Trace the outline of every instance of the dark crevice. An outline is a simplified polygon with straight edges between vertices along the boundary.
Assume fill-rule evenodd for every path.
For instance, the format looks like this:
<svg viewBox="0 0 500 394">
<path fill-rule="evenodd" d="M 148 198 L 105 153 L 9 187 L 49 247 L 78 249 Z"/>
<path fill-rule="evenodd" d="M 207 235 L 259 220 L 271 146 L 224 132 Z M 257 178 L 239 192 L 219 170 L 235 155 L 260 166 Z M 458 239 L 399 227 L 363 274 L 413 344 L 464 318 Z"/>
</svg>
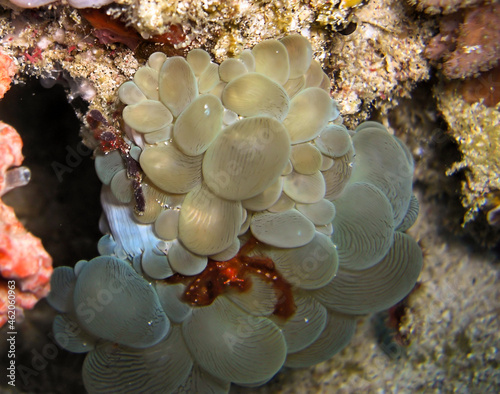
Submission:
<svg viewBox="0 0 500 394">
<path fill-rule="evenodd" d="M 45 248 L 53 258 L 54 266 L 73 265 L 80 259 L 90 259 L 97 254 L 96 244 L 100 236 L 98 229 L 98 222 L 101 210 L 99 200 L 100 182 L 95 174 L 91 151 L 82 144 L 79 136 L 80 124 L 74 109 L 67 101 L 64 89 L 58 85 L 50 89 L 43 88 L 37 79 L 30 79 L 25 83 L 14 85 L 0 102 L 0 120 L 14 127 L 23 139 L 24 165 L 30 168 L 32 176 L 28 185 L 11 191 L 3 197 L 3 201 L 14 208 L 18 217 L 28 230 L 41 239 Z M 84 102 L 80 100 L 75 102 L 84 111 Z"/>
<path fill-rule="evenodd" d="M 99 197 L 100 183 L 95 173 L 91 151 L 82 145 L 79 133 L 81 123 L 74 111 L 86 112 L 88 104 L 79 98 L 69 104 L 63 87 L 58 85 L 50 89 L 43 88 L 37 79 L 29 79 L 24 83 L 14 85 L 0 102 L 0 120 L 14 127 L 21 136 L 24 142 L 23 153 L 25 157 L 23 164 L 31 169 L 32 175 L 28 185 L 12 190 L 2 197 L 3 201 L 14 208 L 19 219 L 28 230 L 41 239 L 45 248 L 52 257 L 54 267 L 65 265 L 73 266 L 79 259 L 91 259 L 97 255 L 97 242 L 100 236 L 98 223 L 101 212 Z M 85 354 L 72 354 L 57 346 L 52 333 L 52 322 L 56 313 L 44 299 L 31 310 L 25 311 L 24 321 L 19 317 L 16 323 L 17 334 L 16 347 L 16 392 L 45 393 L 84 393 L 81 371 Z M 5 342 L 0 345 L 0 366 L 8 365 L 7 352 L 2 350 Z M 0 384 L 0 391 L 7 388 L 4 374 Z M 6 331 L 7 326 L 3 326 L 2 332 Z"/>
</svg>

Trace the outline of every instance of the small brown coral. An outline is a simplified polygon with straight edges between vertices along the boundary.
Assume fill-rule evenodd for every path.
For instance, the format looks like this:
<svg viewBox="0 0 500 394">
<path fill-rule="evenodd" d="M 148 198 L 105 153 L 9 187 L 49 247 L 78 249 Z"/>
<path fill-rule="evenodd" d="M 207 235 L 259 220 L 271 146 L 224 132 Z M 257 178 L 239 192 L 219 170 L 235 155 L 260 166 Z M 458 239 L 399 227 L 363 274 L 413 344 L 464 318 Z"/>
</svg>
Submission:
<svg viewBox="0 0 500 394">
<path fill-rule="evenodd" d="M 463 15 L 459 13 L 443 17 L 440 23 L 440 33 L 431 40 L 425 52 L 426 57 L 435 61 L 444 58 L 443 69 L 443 74 L 450 79 L 468 77 L 490 69 L 498 64 L 500 57 L 500 14 L 500 4 L 496 3 L 489 5 L 484 5 L 476 8 L 464 10 Z"/>
<path fill-rule="evenodd" d="M 460 84 L 460 91 L 465 101 L 469 103 L 474 103 L 483 100 L 484 105 L 491 107 L 495 107 L 500 101 L 500 65 L 489 71 L 482 74 L 476 78 L 471 78 L 467 79 Z"/>
</svg>

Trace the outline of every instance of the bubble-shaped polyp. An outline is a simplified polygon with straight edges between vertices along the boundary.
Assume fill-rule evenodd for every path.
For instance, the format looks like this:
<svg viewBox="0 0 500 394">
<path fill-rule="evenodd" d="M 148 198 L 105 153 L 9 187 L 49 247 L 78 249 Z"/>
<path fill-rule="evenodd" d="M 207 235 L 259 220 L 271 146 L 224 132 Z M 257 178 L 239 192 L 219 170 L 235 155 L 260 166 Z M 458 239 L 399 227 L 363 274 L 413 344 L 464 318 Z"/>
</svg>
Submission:
<svg viewBox="0 0 500 394">
<path fill-rule="evenodd" d="M 102 256 L 89 261 L 84 267 L 78 276 L 74 292 L 74 307 L 79 324 L 86 330 L 96 336 L 102 338 L 128 346 L 138 348 L 146 348 L 154 345 L 166 336 L 170 327 L 169 321 L 161 307 L 158 297 L 148 282 L 135 272 L 131 266 L 118 258 L 107 256 Z"/>
<path fill-rule="evenodd" d="M 282 124 L 273 118 L 261 116 L 256 116 L 239 121 L 225 128 L 221 134 L 206 152 L 203 162 L 203 175 L 208 186 L 213 192 L 221 197 L 231 200 L 241 200 L 251 198 L 262 192 L 278 178 L 286 165 L 290 154 L 290 146 L 288 134 Z"/>
<path fill-rule="evenodd" d="M 125 125 L 119 151 L 96 152 L 96 172 L 104 184 L 101 196 L 104 214 L 100 229 L 106 234 L 97 245 L 102 257 L 55 270 L 49 303 L 60 312 L 53 326 L 57 342 L 71 352 L 89 352 L 84 364 L 83 381 L 89 392 L 228 392 L 231 382 L 256 387 L 271 379 L 283 367 L 307 367 L 326 360 L 346 346 L 355 331 L 357 316 L 390 308 L 413 289 L 423 262 L 419 246 L 405 231 L 415 222 L 419 206 L 412 192 L 413 163 L 410 152 L 380 124 L 368 121 L 350 131 L 340 123 L 338 107 L 329 94 L 331 82 L 313 55 L 311 44 L 304 37 L 293 35 L 277 40 L 267 40 L 218 65 L 212 62 L 210 54 L 198 48 L 189 52 L 186 59 L 154 52 L 131 80 L 119 87 L 118 96 L 124 105 L 123 118 Z M 67 327 L 79 326 L 78 335 Z"/>
</svg>

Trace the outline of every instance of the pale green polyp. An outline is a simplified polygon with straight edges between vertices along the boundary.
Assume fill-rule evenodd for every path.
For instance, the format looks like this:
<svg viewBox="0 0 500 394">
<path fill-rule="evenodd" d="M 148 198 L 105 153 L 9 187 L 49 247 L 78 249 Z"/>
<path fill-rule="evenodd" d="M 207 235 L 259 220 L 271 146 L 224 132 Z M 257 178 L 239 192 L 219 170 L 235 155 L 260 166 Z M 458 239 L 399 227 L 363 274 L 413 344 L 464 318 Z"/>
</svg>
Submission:
<svg viewBox="0 0 500 394">
<path fill-rule="evenodd" d="M 204 270 L 207 264 L 208 260 L 206 256 L 201 256 L 193 253 L 189 250 L 176 239 L 173 242 L 168 252 L 169 263 L 174 272 L 184 275 L 190 276 L 198 274 Z"/>
<path fill-rule="evenodd" d="M 170 124 L 173 120 L 172 113 L 161 102 L 154 100 L 145 100 L 135 104 L 126 106 L 123 111 L 123 118 L 128 126 L 137 131 L 143 133 L 149 133 L 160 129 Z"/>
<path fill-rule="evenodd" d="M 292 146 L 292 149 L 290 159 L 293 166 L 293 170 L 301 174 L 305 174 L 310 175 L 315 173 L 321 168 L 322 160 L 322 156 L 320 152 L 316 147 L 311 144 L 306 143 Z"/>
<path fill-rule="evenodd" d="M 127 171 L 128 170 L 124 169 L 115 174 L 110 184 L 111 190 L 119 202 L 126 203 L 131 202 L 133 195 L 132 180 L 128 178 Z"/>
<path fill-rule="evenodd" d="M 212 191 L 219 196 L 231 200 L 241 200 L 251 198 L 262 192 L 277 180 L 287 163 L 290 152 L 289 138 L 286 131 L 280 122 L 272 118 L 260 116 L 243 119 L 225 128 L 207 150 L 203 160 L 203 172 L 204 180 Z M 253 146 L 251 155 L 249 153 L 249 146 Z"/>
<path fill-rule="evenodd" d="M 116 174 L 123 169 L 125 169 L 125 166 L 119 150 L 115 150 L 105 154 L 100 152 L 96 154 L 95 163 L 94 162 L 97 175 L 99 179 L 103 184 L 108 185 Z"/>
<path fill-rule="evenodd" d="M 322 154 L 333 158 L 340 157 L 346 154 L 352 146 L 351 138 L 347 130 L 344 126 L 336 125 L 330 125 L 321 131 L 320 135 L 315 140 L 315 144 L 321 152 Z"/>
<path fill-rule="evenodd" d="M 325 199 L 319 200 L 319 202 L 311 204 L 296 204 L 296 208 L 317 226 L 326 225 L 332 222 L 335 216 L 336 209 L 333 203 Z"/>
<path fill-rule="evenodd" d="M 267 115 L 282 120 L 288 112 L 289 106 L 289 102 L 287 93 L 280 85 L 264 75 L 256 73 L 247 73 L 233 80 L 227 84 L 222 94 L 222 101 L 225 107 L 233 111 L 242 116 L 248 117 L 260 115 Z"/>
<path fill-rule="evenodd" d="M 53 308 L 60 312 L 69 312 L 72 308 L 72 302 L 73 292 L 76 282 L 76 277 L 72 268 L 63 266 L 64 267 L 59 267 L 54 270 L 50 280 L 51 290 L 46 299 Z"/>
<path fill-rule="evenodd" d="M 356 163 L 352 172 L 351 181 L 369 182 L 376 186 L 385 194 L 392 205 L 395 225 L 398 226 L 403 220 L 408 210 L 412 193 L 414 164 L 411 155 L 394 136 L 390 135 L 383 125 L 368 123 L 359 126 L 352 138 L 353 145 L 356 152 Z"/>
<path fill-rule="evenodd" d="M 249 318 L 248 314 L 225 297 L 217 297 L 213 303 L 207 307 L 194 309 L 191 317 L 183 323 L 182 330 L 185 338 L 191 338 L 186 344 L 192 354 L 196 354 L 196 360 L 201 367 L 212 375 L 225 381 L 246 384 L 256 383 L 269 379 L 276 374 L 283 364 L 286 356 L 286 344 L 280 329 L 266 317 L 256 317 Z M 217 349 L 217 356 L 213 354 L 213 349 Z"/>
<path fill-rule="evenodd" d="M 231 259 L 236 256 L 240 248 L 241 244 L 239 238 L 235 237 L 233 241 L 229 247 L 225 249 L 220 252 L 213 254 L 209 256 L 210 259 L 216 261 L 227 261 Z M 243 221 L 241 222 L 245 222 L 246 218 L 241 220 Z M 240 227 L 240 231 L 241 233 L 241 229 L 243 225 L 241 225 Z M 244 215 L 241 216 L 245 217 Z"/>
<path fill-rule="evenodd" d="M 133 81 L 128 81 L 121 85 L 118 91 L 118 96 L 121 101 L 125 104 L 136 104 L 139 102 L 147 99 L 143 92 L 139 88 Z"/>
<path fill-rule="evenodd" d="M 263 246 L 260 251 L 266 256 L 271 258 L 279 271 L 288 282 L 294 286 L 306 290 L 318 289 L 332 281 L 337 272 L 339 264 L 338 259 L 338 255 L 334 244 L 329 237 L 314 230 L 312 225 L 312 237 L 302 246 L 288 248 L 278 249 L 274 247 Z M 283 228 L 279 228 L 280 224 L 275 222 L 281 220 L 281 216 L 286 214 L 296 212 L 295 210 L 291 210 L 277 215 L 275 220 L 271 214 L 262 213 L 261 218 L 269 219 L 274 229 L 282 232 L 283 240 L 291 236 L 292 229 Z M 261 236 L 255 236 L 259 239 L 267 239 Z M 289 222 L 285 224 L 289 226 L 293 224 Z M 272 235 L 277 238 L 279 234 Z M 256 230 L 254 225 L 252 232 Z"/>
<path fill-rule="evenodd" d="M 114 252 L 116 245 L 116 243 L 110 234 L 105 234 L 99 239 L 97 247 L 100 255 L 112 255 Z"/>
<path fill-rule="evenodd" d="M 290 109 L 286 118 L 282 121 L 288 131 L 293 145 L 294 144 L 305 142 L 317 137 L 333 115 L 333 102 L 328 93 L 319 88 L 313 87 L 304 90 L 297 94 L 290 102 Z"/>
<path fill-rule="evenodd" d="M 248 291 L 240 293 L 241 292 L 227 293 L 227 298 L 251 315 L 256 316 L 270 316 L 274 311 L 277 300 L 277 295 L 272 285 L 256 275 L 251 274 L 250 279 L 252 282 L 252 286 Z"/>
<path fill-rule="evenodd" d="M 252 50 L 255 60 L 255 72 L 265 75 L 278 83 L 282 85 L 289 79 L 290 71 L 289 56 L 286 47 L 280 42 L 276 40 L 270 39 L 258 43 Z"/>
<path fill-rule="evenodd" d="M 95 336 L 136 348 L 144 348 L 152 346 L 157 343 L 166 336 L 170 328 L 170 323 L 162 309 L 158 297 L 146 280 L 139 276 L 130 265 L 119 259 L 109 256 L 101 256 L 90 261 L 84 266 L 77 279 L 73 299 L 77 320 L 84 329 Z"/>
<path fill-rule="evenodd" d="M 186 56 L 186 60 L 189 64 L 194 72 L 195 76 L 199 76 L 206 70 L 210 63 L 210 55 L 205 51 L 197 48 L 190 51 Z"/>
<path fill-rule="evenodd" d="M 176 209 L 166 209 L 161 212 L 156 220 L 154 224 L 154 228 L 155 232 L 161 239 L 168 240 L 174 240 L 178 235 L 178 227 L 179 215 L 180 211 Z"/>
<path fill-rule="evenodd" d="M 305 85 L 305 78 L 303 75 L 299 77 L 294 79 L 289 79 L 283 86 L 287 93 L 290 98 L 292 98 L 303 89 L 304 89 Z"/>
<path fill-rule="evenodd" d="M 255 63 L 255 58 L 252 53 L 252 50 L 248 49 L 244 49 L 238 56 L 238 59 L 243 62 L 243 63 L 248 71 L 249 72 L 255 72 L 256 62 Z"/>
<path fill-rule="evenodd" d="M 407 231 L 410 227 L 412 227 L 416 220 L 418 216 L 419 210 L 419 203 L 415 195 L 412 195 L 410 201 L 409 205 L 408 210 L 403 220 L 396 230 L 399 231 L 403 232 Z"/>
<path fill-rule="evenodd" d="M 186 193 L 199 183 L 201 182 L 201 165 L 203 156 L 187 156 L 179 150 L 172 144 L 165 144 L 146 148 L 142 153 L 140 157 L 140 164 L 144 172 L 153 183 L 162 190 L 172 193 Z"/>
<path fill-rule="evenodd" d="M 305 75 L 306 81 L 306 87 L 319 87 L 323 81 L 323 77 L 324 73 L 321 67 L 321 65 L 317 60 L 313 60 L 310 65 L 310 66 Z"/>
<path fill-rule="evenodd" d="M 312 48 L 310 42 L 305 38 L 298 34 L 294 34 L 285 37 L 280 40 L 282 44 L 286 47 L 288 54 L 290 65 L 290 72 L 289 79 L 293 79 L 298 78 L 307 72 L 312 60 Z"/>
<path fill-rule="evenodd" d="M 269 208 L 274 205 L 281 195 L 283 186 L 283 181 L 282 177 L 281 177 L 262 192 L 255 196 L 249 199 L 243 200 L 242 203 L 243 207 L 249 210 L 256 211 L 261 211 Z"/>
<path fill-rule="evenodd" d="M 205 184 L 201 184 L 192 190 L 187 194 L 182 206 L 179 217 L 179 238 L 186 247 L 192 252 L 202 256 L 205 256 L 221 252 L 226 249 L 233 243 L 237 236 L 242 222 L 242 210 L 240 202 L 226 200 L 215 195 Z"/>
<path fill-rule="evenodd" d="M 210 63 L 205 70 L 200 76 L 198 81 L 198 85 L 199 93 L 202 94 L 207 93 L 214 89 L 220 81 L 219 74 L 219 65 L 212 63 Z"/>
<path fill-rule="evenodd" d="M 133 80 L 134 82 L 144 94 L 148 99 L 154 100 L 158 100 L 158 71 L 155 70 L 149 67 L 145 66 L 138 69 L 134 76 Z"/>
<path fill-rule="evenodd" d="M 156 282 L 156 291 L 165 312 L 169 318 L 174 323 L 180 323 L 186 319 L 192 312 L 192 307 L 183 301 L 182 300 L 183 295 L 186 286 L 179 284 L 168 284 L 163 281 Z"/>
<path fill-rule="evenodd" d="M 355 271 L 340 269 L 336 279 L 323 288 L 314 291 L 314 296 L 329 309 L 355 315 L 379 312 L 392 306 L 405 297 L 414 287 L 422 267 L 422 252 L 416 241 L 407 234 L 395 232 L 394 237 L 394 242 L 386 256 L 378 264 L 364 270 Z"/>
<path fill-rule="evenodd" d="M 356 318 L 354 317 L 329 311 L 326 325 L 324 330 L 314 342 L 308 347 L 300 351 L 294 353 L 288 354 L 285 364 L 285 366 L 293 368 L 303 368 L 311 366 L 327 360 L 340 351 L 349 343 L 356 329 Z"/>
<path fill-rule="evenodd" d="M 83 380 L 88 393 L 171 393 L 178 389 L 188 377 L 193 367 L 193 361 L 187 349 L 178 326 L 173 326 L 167 338 L 155 346 L 144 349 L 136 349 L 112 343 L 102 343 L 86 357 L 83 367 Z"/>
<path fill-rule="evenodd" d="M 192 156 L 196 156 L 204 153 L 220 132 L 222 128 L 222 119 L 224 109 L 220 101 L 216 96 L 210 95 L 203 95 L 194 100 L 181 114 L 178 118 L 174 126 L 173 133 L 173 137 L 180 150 L 187 155 Z"/>
<path fill-rule="evenodd" d="M 285 321 L 277 318 L 273 319 L 282 330 L 287 344 L 287 349 L 288 353 L 293 353 L 305 349 L 315 341 L 323 331 L 326 325 L 328 314 L 326 308 L 313 298 L 309 296 L 303 296 L 299 295 L 294 299 L 297 309 L 294 315 Z"/>
<path fill-rule="evenodd" d="M 364 121 L 356 127 L 355 131 L 356 133 L 364 129 L 371 128 L 375 128 L 385 132 L 387 132 L 387 131 L 386 127 L 382 124 L 378 122 L 374 121 Z"/>
<path fill-rule="evenodd" d="M 93 350 L 96 341 L 95 337 L 78 328 L 78 323 L 68 315 L 58 315 L 54 320 L 52 328 L 56 342 L 62 347 L 67 350 L 74 353 L 85 353 Z"/>
<path fill-rule="evenodd" d="M 173 127 L 172 123 L 156 131 L 150 133 L 144 134 L 144 139 L 146 143 L 153 145 L 159 143 L 157 142 L 167 141 L 171 139 L 171 138 Z"/>
<path fill-rule="evenodd" d="M 244 64 L 240 61 L 233 58 L 224 60 L 219 67 L 219 75 L 221 80 L 225 82 L 229 82 L 239 76 L 248 72 Z"/>
<path fill-rule="evenodd" d="M 159 77 L 159 98 L 164 105 L 169 108 L 174 117 L 178 116 L 190 102 L 194 100 L 198 94 L 197 83 L 195 75 L 189 64 L 184 58 L 176 56 L 167 59 L 160 70 Z"/>
<path fill-rule="evenodd" d="M 387 253 L 393 242 L 394 225 L 392 208 L 386 196 L 376 187 L 368 183 L 354 183 L 348 185 L 340 198 L 335 201 L 336 215 L 333 221 L 334 232 L 332 239 L 337 247 L 341 267 L 354 270 L 365 269 L 378 263 Z"/>
<path fill-rule="evenodd" d="M 324 156 L 323 160 L 328 159 L 332 160 L 332 165 L 326 170 L 322 172 L 325 182 L 326 187 L 325 198 L 330 201 L 334 201 L 342 195 L 342 193 L 350 178 L 355 159 L 354 149 L 352 148 L 343 156 L 334 160 L 333 160 L 326 156 Z"/>
<path fill-rule="evenodd" d="M 325 197 L 326 186 L 325 181 L 320 171 L 319 170 L 314 173 L 306 175 L 294 172 L 284 178 L 283 190 L 288 196 L 298 203 L 314 204 L 318 202 Z"/>
<path fill-rule="evenodd" d="M 303 215 L 295 209 L 291 209 L 287 211 L 277 213 L 263 212 L 255 213 L 252 218 L 250 226 L 252 233 L 258 240 L 270 245 L 280 248 L 297 248 L 308 244 L 314 238 L 315 234 L 314 225 Z"/>
<path fill-rule="evenodd" d="M 173 274 L 168 261 L 167 256 L 157 254 L 152 251 L 145 251 L 142 256 L 141 261 L 141 267 L 145 274 L 154 279 L 165 279 Z"/>
<path fill-rule="evenodd" d="M 147 64 L 149 67 L 158 72 L 159 72 L 163 64 L 167 58 L 167 57 L 164 53 L 160 52 L 156 52 L 152 54 L 151 54 L 148 59 Z"/>
<path fill-rule="evenodd" d="M 80 260 L 75 264 L 74 268 L 74 272 L 76 276 L 77 277 L 78 277 L 83 268 L 89 262 L 86 260 Z"/>
</svg>

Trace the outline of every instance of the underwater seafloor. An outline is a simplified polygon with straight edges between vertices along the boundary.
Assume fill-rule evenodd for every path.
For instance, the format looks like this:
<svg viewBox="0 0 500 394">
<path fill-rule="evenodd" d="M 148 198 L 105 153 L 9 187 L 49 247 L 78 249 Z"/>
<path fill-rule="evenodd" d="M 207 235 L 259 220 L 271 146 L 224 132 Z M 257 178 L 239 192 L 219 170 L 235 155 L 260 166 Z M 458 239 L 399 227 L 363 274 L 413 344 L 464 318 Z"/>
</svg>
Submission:
<svg viewBox="0 0 500 394">
<path fill-rule="evenodd" d="M 37 10 L 12 10 L 5 1 L 1 17 L 2 51 L 14 58 L 19 70 L 14 83 L 0 103 L 0 120 L 13 126 L 23 137 L 25 164 L 32 170 L 31 182 L 4 195 L 1 200 L 13 207 L 24 226 L 42 241 L 55 266 L 70 265 L 97 255 L 100 183 L 95 174 L 91 152 L 81 146 L 81 119 L 89 107 L 111 112 L 117 85 L 130 78 L 138 64 L 155 48 L 165 44 L 176 55 L 196 46 L 209 49 L 218 61 L 265 38 L 300 32 L 310 34 L 314 52 L 333 81 L 332 96 L 337 100 L 345 123 L 351 127 L 368 118 L 382 122 L 408 145 L 415 158 L 415 192 L 420 203 L 420 217 L 409 231 L 424 251 L 424 266 L 417 285 L 407 298 L 391 310 L 362 318 L 350 344 L 332 359 L 308 369 L 284 369 L 262 388 L 243 388 L 233 385 L 230 392 L 339 392 L 432 392 L 495 393 L 500 391 L 500 248 L 499 205 L 500 185 L 499 40 L 500 13 L 496 1 L 422 1 L 411 4 L 388 0 L 366 1 L 256 2 L 234 1 L 222 6 L 220 2 L 176 2 L 178 10 L 168 2 L 148 2 L 150 10 L 141 2 L 123 1 L 118 14 L 140 30 L 144 37 L 165 34 L 164 24 L 179 26 L 185 34 L 182 40 L 171 38 L 164 44 L 140 42 L 108 41 L 72 7 L 59 5 Z M 4 372 L 0 377 L 0 392 L 35 392 L 48 393 L 85 392 L 80 374 L 84 355 L 73 354 L 55 346 L 50 327 L 56 312 L 42 299 L 17 326 L 17 364 L 25 367 L 14 388 L 7 386 Z M 53 88 L 44 88 L 39 80 L 51 81 L 50 73 L 63 76 Z M 2 372 L 7 364 L 7 343 L 2 339 L 0 346 Z M 94 96 L 82 88 L 86 79 L 95 89 Z M 479 47 L 487 58 L 469 57 Z M 160 22 L 150 16 L 156 13 L 170 14 Z M 495 43 L 483 41 L 485 34 Z M 96 62 L 88 61 L 91 52 Z M 437 44 L 431 40 L 442 35 Z M 476 37 L 479 42 L 464 41 Z"/>
</svg>

